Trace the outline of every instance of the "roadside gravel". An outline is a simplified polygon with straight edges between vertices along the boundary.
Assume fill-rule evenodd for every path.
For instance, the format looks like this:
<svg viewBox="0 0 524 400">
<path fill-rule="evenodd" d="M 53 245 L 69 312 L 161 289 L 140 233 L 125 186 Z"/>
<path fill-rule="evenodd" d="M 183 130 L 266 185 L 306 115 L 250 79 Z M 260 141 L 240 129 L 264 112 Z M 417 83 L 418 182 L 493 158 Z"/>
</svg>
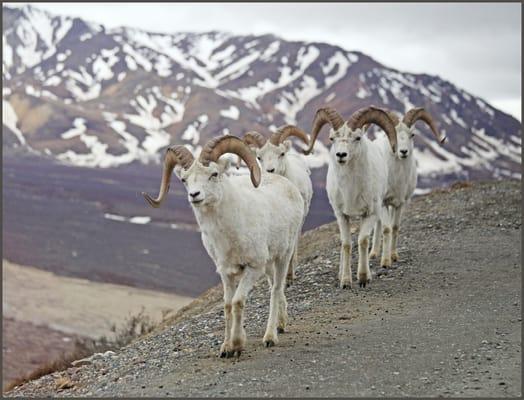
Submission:
<svg viewBox="0 0 524 400">
<path fill-rule="evenodd" d="M 263 348 L 262 341 L 269 306 L 267 281 L 261 280 L 252 292 L 246 308 L 247 348 L 239 359 L 221 359 L 217 357 L 223 334 L 221 287 L 213 288 L 180 312 L 171 323 L 114 354 L 88 365 L 43 377 L 4 394 L 10 396 L 264 396 L 296 397 L 319 396 L 513 396 L 521 396 L 521 204 L 520 181 L 459 184 L 447 190 L 436 190 L 413 201 L 405 215 L 400 238 L 400 261 L 389 271 L 378 269 L 376 259 L 372 263 L 373 279 L 369 287 L 342 291 L 337 285 L 339 250 L 338 229 L 334 223 L 307 232 L 300 242 L 300 261 L 295 284 L 287 289 L 289 327 L 277 346 L 269 349 Z M 357 254 L 353 254 L 354 275 Z"/>
</svg>

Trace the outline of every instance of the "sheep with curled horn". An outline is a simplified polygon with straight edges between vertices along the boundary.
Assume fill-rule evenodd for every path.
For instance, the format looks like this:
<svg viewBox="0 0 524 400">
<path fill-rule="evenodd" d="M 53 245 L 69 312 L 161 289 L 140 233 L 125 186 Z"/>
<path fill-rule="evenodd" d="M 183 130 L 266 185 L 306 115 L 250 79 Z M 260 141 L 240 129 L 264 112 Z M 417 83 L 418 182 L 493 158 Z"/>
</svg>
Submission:
<svg viewBox="0 0 524 400">
<path fill-rule="evenodd" d="M 304 217 L 302 222 L 301 229 L 309 211 L 313 190 L 310 174 L 310 170 L 304 160 L 302 155 L 290 152 L 291 142 L 289 138 L 294 137 L 299 139 L 307 145 L 309 144 L 307 134 L 294 125 L 286 125 L 279 128 L 266 140 L 260 133 L 252 131 L 247 133 L 243 136 L 243 141 L 254 148 L 255 153 L 262 169 L 268 172 L 286 177 L 298 188 L 302 196 L 304 207 Z M 287 277 L 288 284 L 291 284 L 295 278 L 295 271 L 298 260 L 298 242 L 297 240 L 294 256 L 289 266 Z"/>
<path fill-rule="evenodd" d="M 293 256 L 303 217 L 303 202 L 299 191 L 290 181 L 280 176 L 261 171 L 254 155 L 245 143 L 235 136 L 228 135 L 211 139 L 203 148 L 198 159 L 194 159 L 188 149 L 180 145 L 169 148 L 165 155 L 159 195 L 155 199 L 143 192 L 146 201 L 154 207 L 159 207 L 167 195 L 173 170 L 186 189 L 188 199 L 200 228 L 203 244 L 215 264 L 222 281 L 224 290 L 225 336 L 220 352 L 221 357 L 239 356 L 246 344 L 246 334 L 244 328 L 244 310 L 249 292 L 258 279 L 265 274 L 272 283 L 269 316 L 263 343 L 268 347 L 277 343 L 277 333 L 284 330 L 287 320 L 287 304 L 284 292 L 286 275 L 290 261 Z M 250 175 L 226 175 L 218 160 L 225 153 L 237 154 L 247 164 Z"/>
<path fill-rule="evenodd" d="M 368 255 L 369 237 L 375 223 L 378 219 L 382 224 L 385 243 L 381 261 L 383 267 L 391 267 L 390 243 L 391 237 L 391 224 L 388 212 L 384 204 L 387 188 L 388 175 L 395 172 L 389 170 L 385 158 L 388 154 L 396 151 L 397 143 L 395 127 L 388 115 L 381 109 L 372 106 L 357 110 L 346 122 L 334 108 L 320 108 L 314 118 L 309 148 L 304 153 L 309 154 L 313 149 L 316 140 L 324 124 L 330 124 L 329 140 L 331 140 L 326 185 L 327 194 L 338 223 L 341 242 L 341 254 L 339 268 L 340 288 L 352 288 L 351 253 L 351 236 L 350 223 L 353 218 L 361 218 L 358 240 L 358 267 L 357 274 L 359 285 L 364 288 L 371 280 Z M 363 127 L 369 124 L 376 124 L 385 131 L 389 140 L 389 148 L 385 149 L 367 138 Z"/>
<path fill-rule="evenodd" d="M 410 109 L 401 120 L 393 111 L 386 111 L 395 125 L 397 135 L 398 149 L 395 153 L 387 151 L 389 144 L 385 135 L 381 135 L 376 139 L 377 143 L 383 147 L 383 151 L 387 156 L 388 169 L 393 172 L 388 175 L 387 190 L 385 202 L 389 209 L 392 226 L 391 255 L 392 261 L 399 261 L 397 246 L 402 214 L 413 194 L 417 184 L 417 178 L 416 161 L 413 153 L 415 132 L 415 123 L 419 121 L 424 122 L 430 129 L 432 133 L 440 144 L 444 143 L 446 137 L 438 131 L 436 124 L 430 114 L 424 108 L 418 107 Z M 380 251 L 381 242 L 380 238 L 381 232 L 380 221 L 377 221 L 374 231 L 372 248 L 370 254 L 370 258 L 377 257 Z"/>
</svg>

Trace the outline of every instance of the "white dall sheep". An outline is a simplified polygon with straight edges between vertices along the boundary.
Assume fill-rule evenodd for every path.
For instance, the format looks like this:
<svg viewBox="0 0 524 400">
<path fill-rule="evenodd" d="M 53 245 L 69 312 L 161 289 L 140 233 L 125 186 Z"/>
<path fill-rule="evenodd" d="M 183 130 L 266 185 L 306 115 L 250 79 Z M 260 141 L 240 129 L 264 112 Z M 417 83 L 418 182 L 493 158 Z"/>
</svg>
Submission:
<svg viewBox="0 0 524 400">
<path fill-rule="evenodd" d="M 358 245 L 359 254 L 357 275 L 359 286 L 364 287 L 372 280 L 368 256 L 369 236 L 377 219 L 381 220 L 384 227 L 384 250 L 381 261 L 382 266 L 387 267 L 391 266 L 391 257 L 388 251 L 391 237 L 391 226 L 389 216 L 384 201 L 387 189 L 388 169 L 383 148 L 366 138 L 363 126 L 372 123 L 378 125 L 387 133 L 391 148 L 389 152 L 396 149 L 396 134 L 394 124 L 383 110 L 373 107 L 367 107 L 354 113 L 348 121 L 344 121 L 337 111 L 331 108 L 318 109 L 315 115 L 309 148 L 304 153 L 310 154 L 321 128 L 328 122 L 332 126 L 329 137 L 331 141 L 326 187 L 328 198 L 338 222 L 341 240 L 341 253 L 339 275 L 341 288 L 352 287 L 351 258 L 351 241 L 350 218 L 361 217 Z"/>
<path fill-rule="evenodd" d="M 387 139 L 383 134 L 375 140 L 383 147 L 383 152 L 387 154 L 388 169 L 395 172 L 389 174 L 385 203 L 389 208 L 392 225 L 391 256 L 392 261 L 398 261 L 398 254 L 397 245 L 402 213 L 407 205 L 415 190 L 417 182 L 416 160 L 413 154 L 414 144 L 414 125 L 419 120 L 425 122 L 440 143 L 445 141 L 446 137 L 440 134 L 431 115 L 423 108 L 413 108 L 406 113 L 401 121 L 394 112 L 386 111 L 396 127 L 398 146 L 396 154 L 387 151 L 389 144 Z M 373 246 L 370 253 L 370 258 L 377 257 L 380 251 L 381 239 L 380 241 L 381 228 L 380 221 L 376 222 L 373 238 Z"/>
<path fill-rule="evenodd" d="M 262 169 L 268 172 L 283 176 L 290 180 L 299 190 L 302 196 L 304 207 L 304 217 L 300 229 L 301 231 L 304 222 L 309 210 L 313 193 L 313 189 L 308 166 L 299 154 L 293 154 L 290 152 L 291 144 L 289 137 L 296 137 L 300 139 L 307 145 L 310 144 L 307 135 L 297 127 L 292 125 L 287 125 L 280 128 L 266 140 L 260 133 L 253 131 L 249 132 L 244 135 L 243 140 L 246 144 L 254 149 Z M 295 271 L 298 260 L 298 241 L 297 241 L 294 255 L 288 269 L 287 280 L 290 284 L 295 278 Z"/>
<path fill-rule="evenodd" d="M 247 342 L 243 324 L 245 303 L 249 292 L 259 278 L 265 273 L 272 282 L 269 317 L 263 342 L 268 348 L 277 343 L 277 331 L 283 331 L 287 321 L 287 305 L 284 293 L 286 271 L 293 254 L 303 215 L 302 199 L 298 190 L 290 181 L 277 175 L 262 173 L 252 152 L 239 138 L 229 135 L 212 139 L 204 146 L 198 159 L 194 159 L 189 150 L 183 146 L 170 147 L 165 156 L 160 192 L 155 200 L 144 192 L 145 199 L 154 207 L 159 207 L 168 192 L 172 169 L 186 187 L 188 198 L 201 231 L 203 245 L 215 263 L 223 284 L 224 292 L 225 338 L 220 351 L 220 357 L 239 356 Z M 234 153 L 242 158 L 250 170 L 250 175 L 225 175 L 216 161 L 225 153 Z"/>
</svg>

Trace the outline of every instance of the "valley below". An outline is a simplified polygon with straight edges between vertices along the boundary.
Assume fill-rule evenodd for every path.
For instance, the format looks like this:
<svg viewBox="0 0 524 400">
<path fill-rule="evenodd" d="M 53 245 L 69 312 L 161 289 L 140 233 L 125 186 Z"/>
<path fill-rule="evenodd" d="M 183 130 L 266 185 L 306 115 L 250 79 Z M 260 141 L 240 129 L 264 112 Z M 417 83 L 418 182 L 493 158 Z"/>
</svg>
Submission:
<svg viewBox="0 0 524 400">
<path fill-rule="evenodd" d="M 164 316 L 176 311 L 190 302 L 193 298 L 119 285 L 89 281 L 85 279 L 65 277 L 36 268 L 18 265 L 2 260 L 3 281 L 3 385 L 57 359 L 63 354 L 73 351 L 75 339 L 90 338 L 97 339 L 104 337 L 112 339 L 114 335 L 113 326 L 118 330 L 125 326 L 126 321 L 142 312 L 150 318 L 153 323 L 159 323 Z"/>
</svg>

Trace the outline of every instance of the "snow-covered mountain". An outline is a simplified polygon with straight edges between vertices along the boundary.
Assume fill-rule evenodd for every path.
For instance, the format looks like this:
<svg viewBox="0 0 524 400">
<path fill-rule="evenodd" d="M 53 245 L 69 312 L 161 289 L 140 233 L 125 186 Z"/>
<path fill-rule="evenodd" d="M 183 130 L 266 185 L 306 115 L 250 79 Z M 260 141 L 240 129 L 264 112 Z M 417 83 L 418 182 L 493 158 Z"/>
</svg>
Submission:
<svg viewBox="0 0 524 400">
<path fill-rule="evenodd" d="M 272 35 L 256 36 L 238 36 L 221 32 L 158 34 L 130 28 L 110 29 L 78 18 L 58 17 L 31 6 L 12 8 L 3 6 L 3 135 L 4 152 L 30 152 L 80 166 L 109 167 L 136 162 L 158 162 L 163 149 L 169 144 L 184 143 L 196 151 L 210 137 L 227 133 L 239 135 L 253 128 L 267 134 L 283 123 L 293 123 L 309 132 L 316 109 L 330 104 L 346 116 L 361 107 L 373 104 L 402 112 L 414 106 L 426 106 L 450 140 L 441 148 L 427 129 L 421 127 L 415 150 L 420 172 L 428 180 L 451 178 L 521 177 L 521 124 L 514 118 L 494 108 L 483 100 L 436 76 L 405 73 L 384 66 L 364 54 L 317 42 L 290 42 Z M 314 155 L 307 158 L 312 167 L 322 167 L 327 161 L 327 148 L 320 142 Z"/>
</svg>

